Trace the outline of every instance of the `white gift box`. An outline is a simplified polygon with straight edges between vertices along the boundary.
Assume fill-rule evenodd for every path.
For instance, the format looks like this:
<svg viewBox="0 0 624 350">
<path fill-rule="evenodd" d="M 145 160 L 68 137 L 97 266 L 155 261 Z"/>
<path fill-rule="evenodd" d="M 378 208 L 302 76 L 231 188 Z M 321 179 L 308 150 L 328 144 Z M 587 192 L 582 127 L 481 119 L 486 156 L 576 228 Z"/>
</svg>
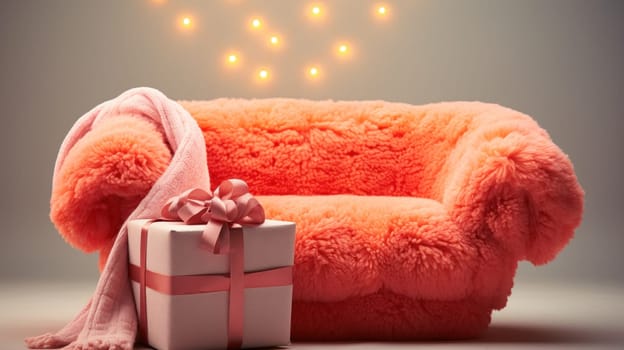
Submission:
<svg viewBox="0 0 624 350">
<path fill-rule="evenodd" d="M 230 257 L 226 254 L 214 254 L 202 246 L 202 235 L 205 225 L 187 225 L 181 222 L 140 220 L 128 222 L 129 270 L 137 313 L 141 315 L 141 278 L 145 284 L 144 299 L 146 324 L 139 325 L 146 328 L 148 344 L 160 350 L 208 349 L 224 349 L 228 347 L 229 285 Z M 263 347 L 289 344 L 292 297 L 292 268 L 294 257 L 295 223 L 267 219 L 262 225 L 234 227 L 229 230 L 242 230 L 244 245 L 244 287 L 242 347 Z M 142 230 L 145 234 L 143 245 L 145 267 L 141 263 Z M 218 291 L 206 291 L 206 283 L 219 286 L 208 287 Z"/>
</svg>

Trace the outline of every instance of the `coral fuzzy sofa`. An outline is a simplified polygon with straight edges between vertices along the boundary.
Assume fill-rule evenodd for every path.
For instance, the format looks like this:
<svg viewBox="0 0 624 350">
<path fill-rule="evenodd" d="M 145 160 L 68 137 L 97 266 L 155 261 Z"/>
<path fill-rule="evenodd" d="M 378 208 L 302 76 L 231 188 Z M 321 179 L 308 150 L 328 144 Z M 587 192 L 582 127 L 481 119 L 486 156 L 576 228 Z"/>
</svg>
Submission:
<svg viewBox="0 0 624 350">
<path fill-rule="evenodd" d="M 497 105 L 474 102 L 441 103 L 418 106 L 378 101 L 342 102 L 283 99 L 220 99 L 209 101 L 180 101 L 200 125 L 206 140 L 207 158 L 213 188 L 227 178 L 243 178 L 266 209 L 268 218 L 297 222 L 292 327 L 293 340 L 393 339 L 445 339 L 473 337 L 487 329 L 492 310 L 503 308 L 511 291 L 515 269 L 522 259 L 541 265 L 551 260 L 566 245 L 582 218 L 583 194 L 569 160 L 530 116 Z M 51 218 L 67 241 L 84 251 L 99 251 L 101 267 L 105 261 L 118 228 L 171 161 L 171 152 L 157 126 L 131 115 L 121 115 L 97 125 L 76 145 L 66 160 L 52 192 Z"/>
</svg>

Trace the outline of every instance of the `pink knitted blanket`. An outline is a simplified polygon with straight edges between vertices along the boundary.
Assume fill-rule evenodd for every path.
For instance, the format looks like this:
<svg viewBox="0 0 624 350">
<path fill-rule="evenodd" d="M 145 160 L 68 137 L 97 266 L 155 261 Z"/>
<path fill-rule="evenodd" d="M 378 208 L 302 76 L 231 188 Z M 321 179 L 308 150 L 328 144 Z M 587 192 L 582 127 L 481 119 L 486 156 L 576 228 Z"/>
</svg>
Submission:
<svg viewBox="0 0 624 350">
<path fill-rule="evenodd" d="M 171 162 L 160 177 L 126 220 L 158 217 L 163 204 L 171 197 L 193 187 L 208 188 L 210 184 L 206 161 L 205 144 L 203 136 L 194 119 L 177 103 L 168 99 L 162 92 L 149 88 L 136 88 L 127 91 L 115 99 L 102 103 L 87 113 L 76 122 L 65 139 L 60 149 L 55 166 L 54 185 L 58 183 L 58 173 L 71 149 L 80 144 L 81 139 L 100 124 L 105 121 L 120 115 L 128 115 L 154 123 L 162 133 L 173 155 Z M 50 333 L 26 339 L 26 344 L 31 348 L 104 349 L 132 349 L 137 331 L 137 318 L 127 273 L 127 230 L 125 222 L 117 234 L 108 259 L 105 265 L 92 298 L 73 320 L 57 333 Z M 90 232 L 83 232 L 87 237 Z"/>
</svg>

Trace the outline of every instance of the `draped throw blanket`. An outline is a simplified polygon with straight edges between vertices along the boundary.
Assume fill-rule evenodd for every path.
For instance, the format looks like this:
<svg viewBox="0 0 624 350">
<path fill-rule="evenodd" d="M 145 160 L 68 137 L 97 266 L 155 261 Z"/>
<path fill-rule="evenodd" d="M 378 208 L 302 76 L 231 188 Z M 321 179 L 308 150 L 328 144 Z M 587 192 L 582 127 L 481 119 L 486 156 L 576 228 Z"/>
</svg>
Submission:
<svg viewBox="0 0 624 350">
<path fill-rule="evenodd" d="M 71 221 L 76 223 L 61 232 L 70 243 L 85 250 L 101 249 L 109 258 L 100 260 L 103 269 L 95 291 L 89 302 L 70 323 L 58 332 L 26 339 L 29 348 L 108 349 L 132 349 L 137 331 L 137 317 L 128 278 L 127 239 L 126 222 L 131 219 L 158 218 L 162 207 L 169 198 L 191 188 L 208 188 L 210 183 L 207 169 L 204 139 L 196 123 L 186 110 L 157 90 L 149 88 L 135 88 L 97 106 L 78 120 L 67 135 L 60 149 L 56 163 L 53 181 L 53 198 L 60 204 L 70 206 L 79 199 L 91 205 L 88 209 L 57 212 L 53 203 L 52 217 L 55 222 Z M 169 149 L 157 149 L 138 141 L 141 137 L 127 137 L 126 133 L 162 133 L 161 139 Z M 97 185 L 85 183 L 89 176 L 99 179 Z M 91 242 L 96 239 L 105 243 L 95 246 Z M 93 168 L 85 167 L 81 161 L 89 162 Z M 105 178 L 98 178 L 104 171 L 109 175 Z M 122 142 L 106 143 L 112 138 Z M 107 233 L 116 226 L 115 234 Z M 127 118 L 132 120 L 130 129 Z M 83 165 L 75 168 L 76 162 Z"/>
</svg>

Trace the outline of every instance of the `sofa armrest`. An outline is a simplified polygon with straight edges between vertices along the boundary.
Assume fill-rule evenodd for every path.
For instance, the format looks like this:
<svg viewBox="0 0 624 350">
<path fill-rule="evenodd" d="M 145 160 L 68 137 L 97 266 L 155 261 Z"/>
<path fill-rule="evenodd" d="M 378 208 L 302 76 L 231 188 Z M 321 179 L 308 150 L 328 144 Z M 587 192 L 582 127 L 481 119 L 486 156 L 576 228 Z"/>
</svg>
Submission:
<svg viewBox="0 0 624 350">
<path fill-rule="evenodd" d="M 584 193 L 578 182 L 569 158 L 553 143 L 545 131 L 530 118 L 512 110 L 501 107 L 496 108 L 484 115 L 476 128 L 465 135 L 447 160 L 448 174 L 444 184 L 443 202 L 458 226 L 486 240 L 491 239 L 506 250 L 512 252 L 518 260 L 528 260 L 535 264 L 543 264 L 553 259 L 571 238 L 582 217 Z"/>
<path fill-rule="evenodd" d="M 100 268 L 103 267 L 118 231 L 125 220 L 147 193 L 169 164 L 171 157 L 171 153 L 161 133 L 155 125 L 142 118 L 129 115 L 122 115 L 103 120 L 86 133 L 84 137 L 75 144 L 57 170 L 52 189 L 50 217 L 63 238 L 73 246 L 87 252 L 100 251 Z"/>
</svg>

